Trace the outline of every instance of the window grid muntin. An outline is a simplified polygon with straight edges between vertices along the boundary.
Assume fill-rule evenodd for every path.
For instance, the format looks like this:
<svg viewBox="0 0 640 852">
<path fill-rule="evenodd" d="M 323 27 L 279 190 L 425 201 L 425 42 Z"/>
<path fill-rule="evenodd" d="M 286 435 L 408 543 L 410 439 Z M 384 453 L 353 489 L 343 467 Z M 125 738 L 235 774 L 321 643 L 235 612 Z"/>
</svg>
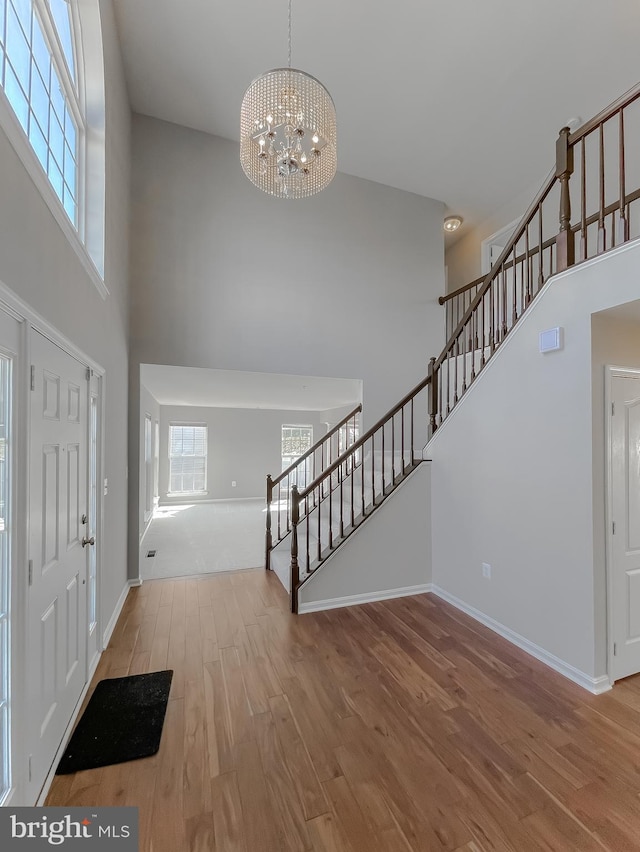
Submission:
<svg viewBox="0 0 640 852">
<path fill-rule="evenodd" d="M 75 70 L 77 66 L 75 42 L 73 36 L 73 23 L 71 7 L 65 0 L 56 3 L 55 0 L 47 0 L 47 5 L 49 8 L 54 27 L 56 39 L 61 52 L 70 77 L 75 87 L 76 81 L 76 75 Z M 54 7 L 60 10 L 65 16 L 66 20 L 64 24 L 65 33 L 63 34 L 59 25 L 58 14 L 54 11 Z M 60 6 L 60 2 L 64 3 L 65 14 Z M 69 45 L 65 44 L 68 35 L 69 41 Z"/>
<path fill-rule="evenodd" d="M 169 494 L 192 494 L 205 493 L 207 486 L 207 457 L 208 429 L 205 424 L 197 423 L 184 423 L 180 424 L 170 424 L 169 431 Z"/>
<path fill-rule="evenodd" d="M 64 53 L 47 0 L 0 0 L 0 26 L 4 47 L 0 55 L 0 82 L 11 107 L 28 138 L 35 155 L 48 178 L 54 192 L 81 239 L 85 236 L 81 231 L 80 194 L 82 187 L 80 167 L 81 147 L 85 132 L 76 79 L 71 76 Z M 15 39 L 19 34 L 26 43 L 28 52 L 22 55 L 23 62 L 28 61 L 21 69 L 14 66 L 11 44 L 7 47 L 10 21 L 14 21 Z M 55 149 L 61 155 L 62 163 L 56 157 L 50 134 L 52 114 L 56 115 L 67 143 Z M 43 85 L 48 97 L 46 124 L 41 110 L 35 108 L 33 89 L 39 82 Z M 48 80 L 43 80 L 48 70 L 43 68 L 42 47 L 43 41 L 50 55 Z M 78 66 L 74 52 L 74 67 Z M 46 152 L 42 139 L 46 140 Z M 75 26 L 71 16 L 70 25 Z"/>
</svg>

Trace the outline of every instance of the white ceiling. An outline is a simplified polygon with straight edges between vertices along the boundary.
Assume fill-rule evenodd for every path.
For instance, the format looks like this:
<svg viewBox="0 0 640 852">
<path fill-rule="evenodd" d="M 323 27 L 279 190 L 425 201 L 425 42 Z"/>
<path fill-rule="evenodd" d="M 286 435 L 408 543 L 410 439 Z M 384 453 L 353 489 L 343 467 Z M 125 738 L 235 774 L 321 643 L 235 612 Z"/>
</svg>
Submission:
<svg viewBox="0 0 640 852">
<path fill-rule="evenodd" d="M 141 364 L 141 382 L 155 398 L 160 405 L 174 405 L 233 408 L 322 411 L 347 405 L 355 407 L 362 398 L 362 381 L 353 379 L 327 378 L 173 366 Z"/>
<path fill-rule="evenodd" d="M 395 0 L 387 3 L 380 0 L 293 0 L 293 64 L 319 78 L 332 93 L 338 112 L 338 166 L 341 171 L 437 199 L 466 220 L 458 236 L 518 195 L 541 183 L 553 164 L 555 138 L 560 127 L 574 116 L 591 117 L 638 81 L 638 46 L 640 42 L 640 3 L 634 0 Z M 114 0 L 133 110 L 237 141 L 240 105 L 246 87 L 261 72 L 287 64 L 287 0 Z"/>
</svg>

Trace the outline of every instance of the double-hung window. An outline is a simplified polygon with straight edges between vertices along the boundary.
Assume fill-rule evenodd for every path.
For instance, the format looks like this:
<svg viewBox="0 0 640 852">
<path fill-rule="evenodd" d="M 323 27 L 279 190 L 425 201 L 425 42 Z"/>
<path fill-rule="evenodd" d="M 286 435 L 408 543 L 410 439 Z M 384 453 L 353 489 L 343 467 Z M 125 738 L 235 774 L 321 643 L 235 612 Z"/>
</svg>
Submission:
<svg viewBox="0 0 640 852">
<path fill-rule="evenodd" d="M 72 5 L 64 0 L 0 0 L 0 84 L 49 182 L 74 228 L 83 241 L 79 211 L 81 184 L 79 164 L 84 136 L 84 119 L 79 91 Z"/>
<path fill-rule="evenodd" d="M 195 494 L 206 493 L 207 483 L 207 426 L 203 424 L 171 424 L 169 428 L 169 493 L 174 495 L 181 494 Z"/>
<path fill-rule="evenodd" d="M 312 446 L 313 440 L 313 427 L 309 425 L 298 425 L 282 424 L 281 443 L 282 471 L 286 470 L 292 464 Z M 311 481 L 312 457 L 309 457 L 304 464 L 297 466 L 289 476 L 289 486 L 296 485 L 300 488 L 304 488 Z"/>
</svg>

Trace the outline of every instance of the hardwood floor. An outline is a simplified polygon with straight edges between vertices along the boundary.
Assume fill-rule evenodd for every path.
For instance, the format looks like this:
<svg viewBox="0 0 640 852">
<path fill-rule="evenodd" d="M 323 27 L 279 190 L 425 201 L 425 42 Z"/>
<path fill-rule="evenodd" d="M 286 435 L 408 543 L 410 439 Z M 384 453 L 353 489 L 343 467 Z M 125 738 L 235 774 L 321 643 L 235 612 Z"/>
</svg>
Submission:
<svg viewBox="0 0 640 852">
<path fill-rule="evenodd" d="M 259 570 L 200 578 L 152 581 L 132 590 L 94 680 L 172 667 L 174 676 L 160 752 L 152 758 L 54 778 L 47 805 L 139 805 L 142 852 L 391 852 L 575 850 L 640 850 L 640 678 L 628 678 L 608 694 L 593 697 L 437 598 L 426 595 L 299 617 L 289 615 L 286 597 L 275 575 Z"/>
</svg>

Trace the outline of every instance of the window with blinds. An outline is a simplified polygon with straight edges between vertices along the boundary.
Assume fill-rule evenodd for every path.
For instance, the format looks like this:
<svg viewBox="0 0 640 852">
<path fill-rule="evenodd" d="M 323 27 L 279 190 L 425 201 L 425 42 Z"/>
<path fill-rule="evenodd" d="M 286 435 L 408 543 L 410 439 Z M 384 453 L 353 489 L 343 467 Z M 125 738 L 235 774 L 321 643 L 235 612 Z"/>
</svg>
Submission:
<svg viewBox="0 0 640 852">
<path fill-rule="evenodd" d="M 199 424 L 171 424 L 169 428 L 169 459 L 170 465 L 169 494 L 191 494 L 204 493 L 206 489 L 207 461 L 207 426 Z"/>
</svg>

